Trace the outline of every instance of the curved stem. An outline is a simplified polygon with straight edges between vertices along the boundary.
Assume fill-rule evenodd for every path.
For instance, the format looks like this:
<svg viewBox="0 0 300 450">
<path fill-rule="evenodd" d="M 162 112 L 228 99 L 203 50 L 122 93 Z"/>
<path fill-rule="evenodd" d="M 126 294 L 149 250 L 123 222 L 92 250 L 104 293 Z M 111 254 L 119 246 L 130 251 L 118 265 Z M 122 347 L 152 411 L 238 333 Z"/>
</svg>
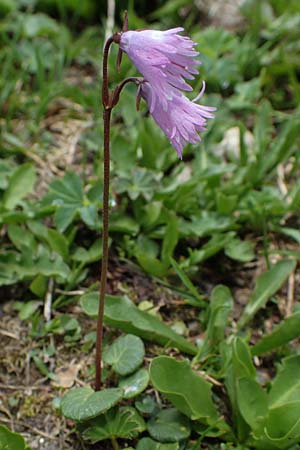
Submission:
<svg viewBox="0 0 300 450">
<path fill-rule="evenodd" d="M 129 77 L 125 79 L 116 87 L 116 88 L 113 93 L 112 98 L 112 107 L 113 107 L 118 103 L 120 94 L 125 85 L 131 82 L 132 82 L 136 84 L 141 83 L 142 79 L 143 78 L 137 77 Z"/>
<path fill-rule="evenodd" d="M 106 109 L 109 105 L 109 101 L 108 82 L 108 70 L 107 66 L 109 50 L 111 45 L 114 41 L 114 36 L 111 36 L 106 42 L 104 49 L 103 56 L 103 68 L 102 95 L 102 103 L 104 108 Z"/>
</svg>

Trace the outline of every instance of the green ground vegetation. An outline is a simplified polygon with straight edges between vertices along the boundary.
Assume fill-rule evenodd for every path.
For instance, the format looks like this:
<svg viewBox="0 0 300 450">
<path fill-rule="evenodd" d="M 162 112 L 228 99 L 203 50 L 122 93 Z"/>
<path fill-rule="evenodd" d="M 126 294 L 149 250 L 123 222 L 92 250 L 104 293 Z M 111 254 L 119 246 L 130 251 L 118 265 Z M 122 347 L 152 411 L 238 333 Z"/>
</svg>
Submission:
<svg viewBox="0 0 300 450">
<path fill-rule="evenodd" d="M 186 147 L 182 163 L 143 105 L 140 112 L 135 111 L 135 87 L 127 86 L 112 117 L 110 257 L 131 265 L 162 286 L 167 286 L 193 314 L 203 333 L 192 343 L 178 305 L 176 326 L 171 328 L 159 317 L 150 298 L 139 306 L 125 278 L 125 295 L 107 296 L 105 323 L 118 333 L 107 342 L 104 361 L 107 372 L 107 389 L 97 394 L 88 385 L 66 392 L 59 409 L 75 422 L 87 448 L 96 442 L 108 440 L 116 450 L 126 442 L 137 450 L 230 449 L 300 449 L 299 350 L 295 344 L 300 335 L 299 288 L 296 268 L 300 255 L 299 185 L 300 131 L 300 6 L 296 0 L 247 0 L 242 9 L 242 23 L 235 31 L 210 22 L 190 0 L 171 0 L 164 2 L 118 2 L 116 30 L 121 25 L 123 8 L 128 8 L 130 28 L 166 29 L 183 24 L 201 53 L 201 75 L 192 84 L 197 93 L 206 79 L 205 104 L 217 107 L 216 118 L 211 121 L 200 145 Z M 21 319 L 28 322 L 31 336 L 42 347 L 49 336 L 63 336 L 67 346 L 92 349 L 95 336 L 83 332 L 79 320 L 68 312 L 74 304 L 92 318 L 97 308 L 97 272 L 101 257 L 102 158 L 101 61 L 106 27 L 105 2 L 6 0 L 0 4 L 0 286 L 1 300 L 12 302 Z M 113 48 L 109 63 L 111 85 L 137 73 L 125 56 L 119 75 L 114 67 L 117 49 Z M 26 449 L 22 438 L 0 426 L 0 449 Z M 231 273 L 232 267 L 237 275 L 251 272 L 246 300 L 242 305 L 234 291 L 237 284 Z M 38 370 L 49 379 L 56 378 L 36 347 L 30 355 Z M 43 305 L 50 290 L 52 297 L 52 320 L 46 320 Z M 145 346 L 156 345 L 145 361 Z M 263 380 L 259 368 L 265 367 L 270 376 Z M 152 388 L 157 391 L 164 402 L 158 403 Z M 173 358 L 169 349 L 177 349 Z"/>
</svg>

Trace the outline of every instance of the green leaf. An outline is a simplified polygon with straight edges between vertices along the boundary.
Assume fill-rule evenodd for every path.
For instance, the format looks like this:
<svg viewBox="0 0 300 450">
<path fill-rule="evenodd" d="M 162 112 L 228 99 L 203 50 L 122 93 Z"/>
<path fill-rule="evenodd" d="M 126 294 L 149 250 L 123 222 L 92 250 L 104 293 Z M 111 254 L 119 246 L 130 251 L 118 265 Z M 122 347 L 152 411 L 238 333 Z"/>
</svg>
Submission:
<svg viewBox="0 0 300 450">
<path fill-rule="evenodd" d="M 83 198 L 83 188 L 82 183 L 80 178 L 77 173 L 71 172 L 67 172 L 63 178 L 52 181 L 49 187 L 49 190 L 52 201 L 53 200 L 59 205 L 61 201 L 66 206 L 77 206 L 82 204 Z"/>
<path fill-rule="evenodd" d="M 233 306 L 233 301 L 231 293 L 227 286 L 219 285 L 212 290 L 209 307 L 210 311 L 209 321 L 207 331 L 207 336 L 210 342 L 214 345 L 220 342 L 224 337 L 225 328 L 227 327 L 228 318 L 229 314 L 232 310 Z"/>
<path fill-rule="evenodd" d="M 295 400 L 290 403 L 278 406 L 270 409 L 269 415 L 264 431 L 268 441 L 272 443 L 274 447 L 272 448 L 287 449 L 291 449 L 292 444 L 299 443 L 300 435 L 300 400 Z"/>
<path fill-rule="evenodd" d="M 233 339 L 232 347 L 233 351 L 232 353 L 233 365 L 236 379 L 242 377 L 246 377 L 255 378 L 256 374 L 256 371 L 252 361 L 251 354 L 249 348 L 245 342 L 241 338 L 237 337 Z"/>
<path fill-rule="evenodd" d="M 61 402 L 61 406 L 62 414 L 66 417 L 74 420 L 75 421 L 84 421 L 99 415 L 105 412 L 112 407 L 122 399 L 123 391 L 118 388 L 113 388 L 95 392 L 89 387 L 73 388 L 63 396 Z"/>
<path fill-rule="evenodd" d="M 300 125 L 299 120 L 292 116 L 285 124 L 278 136 L 274 142 L 262 163 L 262 168 L 263 172 L 269 171 L 273 169 L 278 163 L 285 161 L 290 154 L 294 143 L 299 136 L 299 127 Z"/>
<path fill-rule="evenodd" d="M 47 366 L 38 355 L 33 355 L 32 358 L 36 366 L 42 374 L 46 377 L 55 381 L 57 380 L 57 378 L 54 373 L 49 370 Z"/>
<path fill-rule="evenodd" d="M 44 297 L 47 291 L 47 277 L 44 276 L 40 274 L 38 274 L 33 280 L 30 284 L 30 286 L 29 286 L 32 293 L 33 293 L 40 298 Z"/>
<path fill-rule="evenodd" d="M 269 298 L 277 292 L 281 287 L 291 273 L 291 272 L 295 270 L 295 261 L 289 260 L 282 260 L 276 264 L 268 271 L 259 276 L 257 279 L 255 288 L 243 313 L 238 323 L 238 327 L 239 329 L 243 328 L 248 321 L 252 319 L 252 318 L 260 308 L 264 307 Z"/>
<path fill-rule="evenodd" d="M 157 223 L 161 216 L 162 212 L 163 206 L 162 202 L 158 201 L 152 201 L 151 203 L 147 203 L 143 208 L 141 216 L 140 215 L 139 220 L 146 228 L 151 227 Z"/>
<path fill-rule="evenodd" d="M 62 233 L 70 224 L 73 220 L 75 216 L 80 210 L 80 208 L 84 206 L 84 195 L 82 183 L 80 177 L 75 172 L 67 172 L 63 178 L 54 180 L 49 187 L 49 192 L 43 200 L 45 204 L 56 205 L 57 208 L 54 217 L 54 221 L 57 228 Z"/>
<path fill-rule="evenodd" d="M 169 265 L 170 261 L 170 259 L 173 255 L 173 253 L 178 241 L 178 225 L 175 214 L 168 212 L 168 220 L 165 232 L 165 236 L 163 240 L 161 257 L 162 261 Z"/>
<path fill-rule="evenodd" d="M 125 332 L 137 335 L 151 342 L 155 342 L 168 347 L 174 347 L 184 352 L 191 354 L 196 354 L 196 347 L 178 335 L 157 318 L 146 312 L 139 310 L 127 297 L 113 296 L 107 295 L 105 299 L 104 318 L 106 324 L 119 329 Z M 81 297 L 81 305 L 85 313 L 96 318 L 98 314 L 98 306 L 99 296 L 98 292 L 92 292 Z"/>
<path fill-rule="evenodd" d="M 147 415 L 151 415 L 155 413 L 155 410 L 156 412 L 158 408 L 156 403 L 152 396 L 148 396 L 150 395 L 146 395 L 141 398 L 141 399 L 136 401 L 135 404 L 135 406 L 142 414 Z"/>
<path fill-rule="evenodd" d="M 2 159 L 0 162 L 0 189 L 3 190 L 7 189 L 8 183 L 8 181 L 15 168 L 14 167 L 11 163 L 11 161 L 7 159 L 8 160 Z"/>
<path fill-rule="evenodd" d="M 263 163 L 260 165 L 259 172 L 262 168 L 264 159 L 267 148 L 271 140 L 272 134 L 272 108 L 270 102 L 264 99 L 259 106 L 255 122 L 254 128 L 254 132 L 255 140 L 254 139 L 255 147 L 255 152 L 259 161 Z"/>
<path fill-rule="evenodd" d="M 228 393 L 231 405 L 234 428 L 239 441 L 243 442 L 248 437 L 250 430 L 249 426 L 241 414 L 238 404 L 237 391 L 237 380 L 244 377 L 249 378 L 254 380 L 256 376 L 256 371 L 251 359 L 250 351 L 246 343 L 240 337 L 235 337 L 231 343 L 224 343 L 222 350 L 224 359 L 223 363 L 225 374 L 225 381 L 226 389 Z"/>
<path fill-rule="evenodd" d="M 274 230 L 277 232 L 284 234 L 289 237 L 293 239 L 299 244 L 300 242 L 300 230 L 292 228 L 287 227 L 283 226 L 285 227 L 274 226 Z"/>
<path fill-rule="evenodd" d="M 32 316 L 37 309 L 42 305 L 42 302 L 40 301 L 35 301 L 31 300 L 33 301 L 23 302 L 18 302 L 18 306 L 19 316 L 20 320 L 27 320 L 32 317 Z"/>
<path fill-rule="evenodd" d="M 94 443 L 107 439 L 118 438 L 131 439 L 137 437 L 137 435 L 145 430 L 145 423 L 143 419 L 133 407 L 122 407 L 118 408 L 112 408 L 105 414 L 99 416 L 91 421 L 83 424 L 80 424 L 79 429 L 84 439 L 87 439 Z"/>
<path fill-rule="evenodd" d="M 116 187 L 117 193 L 122 193 L 127 192 L 130 199 L 134 201 L 140 196 L 143 196 L 147 201 L 151 200 L 156 189 L 158 184 L 158 181 L 162 174 L 157 173 L 146 169 L 142 167 L 135 166 L 131 173 L 127 173 L 125 177 L 119 177 L 116 181 Z"/>
<path fill-rule="evenodd" d="M 59 33 L 60 29 L 58 24 L 55 20 L 48 16 L 42 13 L 34 14 L 28 13 L 22 17 L 22 32 L 24 36 L 30 38 L 38 36 L 44 36 L 51 35 Z"/>
<path fill-rule="evenodd" d="M 111 214 L 110 219 L 110 225 L 109 227 L 112 232 L 117 232 L 126 234 L 135 235 L 139 232 L 139 225 L 132 217 L 125 215 L 123 211 L 122 214 L 116 211 Z"/>
<path fill-rule="evenodd" d="M 150 438 L 146 437 L 139 440 L 139 441 L 137 445 L 136 450 L 179 450 L 179 443 L 162 443 L 155 441 Z"/>
<path fill-rule="evenodd" d="M 243 262 L 248 262 L 253 260 L 255 255 L 253 250 L 254 246 L 253 242 L 247 241 L 243 241 L 238 238 L 235 238 L 225 244 L 225 254 L 229 257 L 235 260 Z"/>
<path fill-rule="evenodd" d="M 65 231 L 67 227 L 71 224 L 76 215 L 78 209 L 74 206 L 60 206 L 56 211 L 54 215 L 54 221 L 55 225 L 60 232 L 61 232 Z"/>
<path fill-rule="evenodd" d="M 73 255 L 72 256 L 72 260 L 78 261 L 84 264 L 87 264 L 98 261 L 101 259 L 102 255 L 102 239 L 97 239 L 88 250 L 82 247 L 77 247 Z"/>
<path fill-rule="evenodd" d="M 154 240 L 150 239 L 143 235 L 140 235 L 136 241 L 134 251 L 134 255 L 144 270 L 154 276 L 163 277 L 167 272 L 169 266 L 169 262 L 167 260 L 161 261 L 158 259 L 159 247 Z"/>
<path fill-rule="evenodd" d="M 233 301 L 230 290 L 226 286 L 218 285 L 213 290 L 211 296 L 209 307 L 209 319 L 205 339 L 202 347 L 200 348 L 199 353 L 196 358 L 197 359 L 201 358 L 203 355 L 212 350 L 224 339 L 224 335 L 226 327 L 227 327 L 228 317 L 233 307 Z"/>
<path fill-rule="evenodd" d="M 236 195 L 229 195 L 219 190 L 219 191 L 216 192 L 217 196 L 216 200 L 217 208 L 221 215 L 222 214 L 227 215 L 233 212 L 236 207 L 238 202 L 238 196 Z"/>
<path fill-rule="evenodd" d="M 50 276 L 61 277 L 59 278 L 66 279 L 69 275 L 70 271 L 68 266 L 63 261 L 60 255 L 54 254 L 55 255 L 50 255 L 47 249 L 43 246 L 39 246 L 36 253 L 32 252 L 29 248 L 25 248 L 21 254 L 12 252 L 7 252 L 2 255 L 0 253 L 0 285 L 7 285 L 12 284 L 20 280 L 33 278 L 39 274 L 49 277 Z"/>
<path fill-rule="evenodd" d="M 65 236 L 53 229 L 48 229 L 48 231 L 47 240 L 52 250 L 57 253 L 61 255 L 64 259 L 68 259 L 69 251 L 68 247 L 68 242 Z"/>
<path fill-rule="evenodd" d="M 203 246 L 200 250 L 196 250 L 190 251 L 190 255 L 187 261 L 188 265 L 192 265 L 202 263 L 202 262 L 216 254 L 224 248 L 226 244 L 232 240 L 232 234 L 233 233 L 229 232 L 225 234 L 214 233 L 211 239 L 205 244 Z"/>
<path fill-rule="evenodd" d="M 79 213 L 81 218 L 86 225 L 90 228 L 93 229 L 97 229 L 98 227 L 99 222 L 98 211 L 96 204 L 88 204 L 90 205 L 83 206 L 79 209 Z"/>
<path fill-rule="evenodd" d="M 4 207 L 10 210 L 14 209 L 14 208 L 28 193 L 32 192 L 36 179 L 36 174 L 34 166 L 30 163 L 26 163 L 18 167 L 10 178 L 7 189 L 5 192 L 3 200 L 4 202 Z"/>
<path fill-rule="evenodd" d="M 23 438 L 20 434 L 12 432 L 6 427 L 2 425 L 0 425 L 0 450 L 31 450 L 27 447 L 25 442 Z"/>
<path fill-rule="evenodd" d="M 297 312 L 286 318 L 278 325 L 274 327 L 274 328 L 270 334 L 262 337 L 251 349 L 252 355 L 256 355 L 258 356 L 264 353 L 269 352 L 279 347 L 300 336 L 300 312 Z"/>
<path fill-rule="evenodd" d="M 151 256 L 151 255 L 139 252 L 138 251 L 135 255 L 138 261 L 141 266 L 145 271 L 153 276 L 160 277 L 162 277 L 166 275 L 168 267 L 168 263 L 164 262 L 162 262 L 157 258 Z"/>
<path fill-rule="evenodd" d="M 267 417 L 268 413 L 268 402 L 267 395 L 260 386 L 254 379 L 246 377 L 237 379 L 237 400 L 240 411 L 242 415 L 245 420 L 251 427 L 254 430 L 261 428 L 265 421 Z"/>
<path fill-rule="evenodd" d="M 194 285 L 177 263 L 172 257 L 170 261 L 176 273 L 181 280 L 182 282 L 192 295 L 197 299 L 201 301 L 202 301 L 203 297 L 198 293 L 198 291 Z"/>
<path fill-rule="evenodd" d="M 147 369 L 142 368 L 129 377 L 122 378 L 119 383 L 119 388 L 123 389 L 124 393 L 124 398 L 128 399 L 136 396 L 145 390 L 148 385 L 149 381 L 149 373 Z"/>
<path fill-rule="evenodd" d="M 25 247 L 29 247 L 33 251 L 37 248 L 37 244 L 32 233 L 24 227 L 20 226 L 16 224 L 10 224 L 8 227 L 8 234 L 9 238 L 16 248 L 21 251 Z"/>
<path fill-rule="evenodd" d="M 160 442 L 176 442 L 180 441 L 189 437 L 191 431 L 189 418 L 180 413 L 176 409 L 173 408 L 160 411 L 155 417 L 151 418 L 147 424 L 147 428 L 151 437 L 156 440 Z"/>
<path fill-rule="evenodd" d="M 152 17 L 155 18 L 161 18 L 170 16 L 175 13 L 177 13 L 179 9 L 185 6 L 189 5 L 189 0 L 170 0 L 166 2 L 161 7 L 157 9 L 152 13 Z"/>
<path fill-rule="evenodd" d="M 299 398 L 300 394 L 300 355 L 296 355 L 283 359 L 282 366 L 275 378 L 272 384 L 272 387 L 269 393 L 269 405 L 271 408 L 279 406 L 284 405 L 295 400 Z"/>
<path fill-rule="evenodd" d="M 120 375 L 124 376 L 130 374 L 136 370 L 142 363 L 145 355 L 145 351 L 143 342 L 138 336 L 127 334 L 129 335 L 121 336 L 118 338 L 104 351 L 103 356 L 103 360 L 106 364 L 111 365 L 114 371 Z"/>
<path fill-rule="evenodd" d="M 216 419 L 218 415 L 217 411 L 212 401 L 211 392 L 211 385 L 192 370 L 187 361 L 177 361 L 171 357 L 161 356 L 156 358 L 151 362 L 150 369 L 150 379 L 156 389 L 160 392 L 180 411 L 189 417 L 193 420 L 204 419 L 208 421 Z"/>
</svg>

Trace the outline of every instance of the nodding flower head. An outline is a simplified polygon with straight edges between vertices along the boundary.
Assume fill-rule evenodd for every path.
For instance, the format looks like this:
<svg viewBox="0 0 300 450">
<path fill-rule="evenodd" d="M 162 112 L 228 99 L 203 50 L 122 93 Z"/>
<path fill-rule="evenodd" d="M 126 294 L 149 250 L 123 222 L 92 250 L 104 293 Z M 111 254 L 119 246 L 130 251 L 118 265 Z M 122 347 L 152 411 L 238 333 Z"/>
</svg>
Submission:
<svg viewBox="0 0 300 450">
<path fill-rule="evenodd" d="M 156 94 L 154 89 L 151 84 L 147 82 L 143 82 L 140 87 L 140 94 L 146 101 L 151 111 L 152 104 L 152 110 L 151 114 L 155 121 L 165 134 L 172 145 L 176 150 L 179 158 L 182 159 L 182 154 L 184 146 L 188 143 L 194 144 L 201 140 L 198 133 L 206 130 L 206 119 L 214 117 L 213 112 L 216 108 L 200 105 L 193 101 L 191 101 L 180 92 L 173 90 L 168 96 L 168 110 L 167 112 L 162 109 L 159 102 L 153 100 Z M 203 84 L 203 89 L 199 96 L 204 92 L 205 84 Z"/>
<path fill-rule="evenodd" d="M 165 31 L 148 30 L 123 32 L 120 37 L 120 49 L 125 52 L 139 71 L 144 77 L 144 81 L 140 86 L 140 95 L 147 101 L 150 112 L 156 122 L 164 132 L 181 159 L 184 145 L 188 142 L 193 144 L 200 140 L 198 132 L 205 130 L 206 119 L 213 117 L 214 108 L 202 106 L 191 101 L 181 91 L 192 91 L 192 87 L 185 81 L 194 79 L 199 71 L 195 68 L 201 64 L 195 57 L 199 54 L 193 47 L 197 44 L 187 37 L 179 35 L 184 29 L 179 27 Z M 203 87 L 200 96 L 204 93 Z"/>
</svg>

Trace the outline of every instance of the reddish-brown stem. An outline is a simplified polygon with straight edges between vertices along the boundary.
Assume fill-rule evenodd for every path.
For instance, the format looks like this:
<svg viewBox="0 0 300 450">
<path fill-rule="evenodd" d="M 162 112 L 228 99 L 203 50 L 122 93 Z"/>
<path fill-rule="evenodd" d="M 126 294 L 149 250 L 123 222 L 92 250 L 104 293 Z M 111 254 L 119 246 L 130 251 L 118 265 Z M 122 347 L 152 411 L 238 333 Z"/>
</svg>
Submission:
<svg viewBox="0 0 300 450">
<path fill-rule="evenodd" d="M 109 220 L 109 188 L 110 166 L 110 128 L 111 108 L 104 110 L 103 116 L 104 124 L 104 158 L 103 167 L 104 171 L 103 188 L 103 218 L 102 241 L 102 256 L 101 273 L 99 295 L 99 303 L 97 323 L 96 355 L 96 361 L 95 390 L 97 391 L 101 389 L 102 361 L 103 322 L 104 312 L 104 305 L 106 288 L 108 261 L 108 242 L 109 234 L 108 230 Z"/>
<path fill-rule="evenodd" d="M 99 301 L 96 336 L 96 349 L 95 364 L 96 368 L 95 377 L 95 390 L 98 391 L 101 389 L 102 373 L 102 353 L 103 331 L 104 305 L 106 288 L 108 261 L 108 246 L 109 232 L 108 228 L 109 222 L 109 188 L 110 166 L 110 122 L 112 106 L 110 100 L 108 88 L 108 77 L 107 68 L 108 56 L 110 45 L 115 41 L 113 36 L 108 39 L 105 45 L 103 59 L 103 73 L 102 96 L 102 101 L 104 109 L 103 113 L 104 131 L 104 151 L 103 174 L 103 218 L 102 241 L 102 258 L 100 282 L 99 295 Z"/>
<path fill-rule="evenodd" d="M 136 78 L 129 78 L 120 83 L 112 94 L 109 93 L 108 84 L 108 70 L 107 66 L 109 50 L 112 43 L 119 43 L 120 39 L 120 34 L 116 33 L 108 39 L 104 47 L 103 62 L 103 74 L 102 95 L 104 130 L 104 150 L 103 173 L 103 218 L 102 241 L 102 258 L 100 282 L 99 293 L 99 302 L 97 322 L 96 341 L 96 349 L 95 364 L 96 368 L 95 379 L 95 390 L 98 391 L 101 389 L 102 375 L 102 354 L 103 332 L 104 306 L 107 280 L 108 258 L 109 223 L 109 190 L 110 168 L 110 122 L 112 109 L 118 102 L 120 93 L 125 85 L 130 81 L 137 82 Z"/>
<path fill-rule="evenodd" d="M 108 107 L 109 107 L 109 101 L 108 80 L 108 58 L 109 50 L 111 45 L 114 41 L 114 36 L 111 36 L 107 41 L 104 48 L 103 57 L 103 68 L 102 95 L 102 102 L 104 109 Z"/>
<path fill-rule="evenodd" d="M 118 103 L 120 94 L 122 90 L 126 85 L 127 84 L 131 82 L 137 84 L 141 82 L 141 78 L 135 77 L 128 77 L 119 84 L 114 91 L 112 96 L 112 100 L 111 102 L 113 107 Z"/>
</svg>

